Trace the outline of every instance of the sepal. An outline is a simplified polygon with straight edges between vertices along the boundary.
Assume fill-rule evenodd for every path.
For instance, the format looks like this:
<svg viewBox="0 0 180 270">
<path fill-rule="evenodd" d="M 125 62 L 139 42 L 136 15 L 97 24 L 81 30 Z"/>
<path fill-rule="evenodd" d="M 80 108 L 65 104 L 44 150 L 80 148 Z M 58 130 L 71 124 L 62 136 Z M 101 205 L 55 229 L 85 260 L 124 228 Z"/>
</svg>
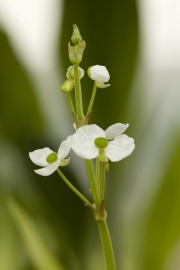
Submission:
<svg viewBox="0 0 180 270">
<path fill-rule="evenodd" d="M 110 86 L 110 84 L 105 84 L 101 82 L 96 82 L 96 86 L 99 88 L 103 88 L 101 89 L 106 88 Z"/>
<path fill-rule="evenodd" d="M 60 164 L 61 168 L 62 167 L 69 165 L 70 161 L 70 157 L 67 159 L 61 159 Z"/>
</svg>

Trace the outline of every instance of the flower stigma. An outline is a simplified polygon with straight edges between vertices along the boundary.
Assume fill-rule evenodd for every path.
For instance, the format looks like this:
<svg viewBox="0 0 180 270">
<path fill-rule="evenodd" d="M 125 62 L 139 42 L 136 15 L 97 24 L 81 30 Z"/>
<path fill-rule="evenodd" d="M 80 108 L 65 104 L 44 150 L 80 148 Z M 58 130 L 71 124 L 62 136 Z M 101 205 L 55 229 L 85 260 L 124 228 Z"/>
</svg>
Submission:
<svg viewBox="0 0 180 270">
<path fill-rule="evenodd" d="M 57 153 L 53 152 L 51 153 L 47 156 L 46 161 L 49 163 L 53 163 L 57 160 L 58 156 Z"/>
<path fill-rule="evenodd" d="M 107 138 L 100 137 L 98 139 L 97 137 L 94 141 L 95 146 L 101 149 L 103 149 L 107 147 L 108 143 L 109 142 L 105 139 Z"/>
</svg>

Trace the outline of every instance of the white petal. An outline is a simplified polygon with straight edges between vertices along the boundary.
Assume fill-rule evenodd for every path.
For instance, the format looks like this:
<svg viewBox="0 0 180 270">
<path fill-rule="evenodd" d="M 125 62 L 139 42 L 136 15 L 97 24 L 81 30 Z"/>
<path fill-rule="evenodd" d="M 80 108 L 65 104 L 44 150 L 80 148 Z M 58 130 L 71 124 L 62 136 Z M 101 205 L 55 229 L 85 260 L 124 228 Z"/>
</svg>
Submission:
<svg viewBox="0 0 180 270">
<path fill-rule="evenodd" d="M 68 140 L 66 140 L 62 142 L 59 148 L 58 153 L 58 158 L 63 159 L 67 156 L 71 148 L 71 146 Z"/>
<path fill-rule="evenodd" d="M 106 138 L 107 140 L 111 140 L 115 139 L 115 138 L 123 133 L 129 126 L 129 124 L 123 125 L 125 124 L 117 123 L 113 125 L 112 125 L 105 130 Z"/>
<path fill-rule="evenodd" d="M 50 165 L 49 165 L 46 167 L 41 169 L 35 170 L 34 171 L 38 174 L 43 176 L 47 176 L 51 175 L 54 171 L 57 171 L 55 170 L 59 167 L 60 163 L 60 159 L 58 159 L 58 160 Z"/>
<path fill-rule="evenodd" d="M 127 135 L 124 134 L 117 137 L 111 142 L 109 144 L 104 150 L 107 156 L 110 160 L 115 162 L 121 160 L 126 157 L 130 155 L 134 149 L 135 148 L 134 139 L 127 136 Z"/>
<path fill-rule="evenodd" d="M 79 67 L 81 74 L 80 79 L 84 77 L 84 73 L 85 73 L 83 69 L 80 67 Z"/>
<path fill-rule="evenodd" d="M 90 69 L 91 79 L 95 80 L 93 81 L 102 82 L 108 82 L 110 78 L 109 72 L 108 71 L 105 66 L 95 65 L 96 66 L 92 66 Z"/>
<path fill-rule="evenodd" d="M 103 129 L 102 129 L 98 126 L 94 124 L 92 125 L 88 125 L 81 127 L 78 129 L 77 128 L 76 134 L 77 134 L 82 137 L 81 140 L 83 139 L 85 140 L 89 140 L 93 141 L 93 144 L 96 138 L 101 137 L 105 138 L 105 133 Z"/>
<path fill-rule="evenodd" d="M 45 147 L 47 148 L 39 149 L 29 153 L 29 156 L 32 162 L 39 166 L 43 166 L 43 167 L 48 165 L 48 164 L 46 160 L 47 156 L 54 151 L 50 150 L 52 149 Z"/>
<path fill-rule="evenodd" d="M 94 140 L 85 138 L 86 137 L 81 136 L 76 133 L 73 135 L 68 137 L 68 141 L 70 141 L 72 149 L 73 149 L 76 154 L 82 158 L 87 159 L 92 159 L 97 157 L 98 155 L 98 149 L 94 144 Z"/>
</svg>

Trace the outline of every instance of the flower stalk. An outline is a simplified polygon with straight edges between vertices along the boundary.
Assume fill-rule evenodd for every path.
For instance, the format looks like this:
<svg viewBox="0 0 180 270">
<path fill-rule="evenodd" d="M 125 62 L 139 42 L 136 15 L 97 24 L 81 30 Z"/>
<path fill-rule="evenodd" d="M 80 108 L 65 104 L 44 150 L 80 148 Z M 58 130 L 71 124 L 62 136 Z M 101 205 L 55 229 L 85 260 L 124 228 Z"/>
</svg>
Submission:
<svg viewBox="0 0 180 270">
<path fill-rule="evenodd" d="M 105 168 L 106 164 L 105 166 L 106 163 L 105 162 L 101 162 L 101 195 L 100 193 L 101 200 L 104 200 L 105 188 L 105 172 L 106 174 Z"/>
<path fill-rule="evenodd" d="M 86 116 L 87 115 L 90 113 L 91 113 L 94 101 L 96 95 L 97 87 L 96 83 L 94 83 L 92 94 L 91 98 L 87 112 Z"/>
<path fill-rule="evenodd" d="M 58 170 L 57 168 L 57 171 L 59 175 L 70 188 L 73 192 L 77 194 L 80 199 L 84 201 L 84 202 L 87 206 L 91 207 L 92 205 L 86 198 L 86 197 L 81 194 L 69 181 L 64 175 L 59 168 Z"/>
<path fill-rule="evenodd" d="M 74 107 L 72 101 L 70 93 L 67 93 L 68 102 L 72 113 L 74 115 L 76 115 Z"/>
</svg>

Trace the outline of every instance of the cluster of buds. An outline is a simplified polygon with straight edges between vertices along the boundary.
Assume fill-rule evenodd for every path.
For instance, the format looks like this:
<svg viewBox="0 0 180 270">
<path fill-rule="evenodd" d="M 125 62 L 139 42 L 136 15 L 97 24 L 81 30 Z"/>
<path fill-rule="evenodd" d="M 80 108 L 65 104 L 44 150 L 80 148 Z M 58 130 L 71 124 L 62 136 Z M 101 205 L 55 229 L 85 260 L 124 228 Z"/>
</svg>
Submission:
<svg viewBox="0 0 180 270">
<path fill-rule="evenodd" d="M 82 60 L 84 49 L 85 51 L 86 44 L 84 40 L 82 40 L 82 38 L 78 28 L 77 25 L 73 25 L 74 30 L 72 35 L 71 40 L 74 44 L 74 46 L 71 46 L 70 41 L 68 45 L 69 57 L 72 64 L 79 64 Z"/>
</svg>

